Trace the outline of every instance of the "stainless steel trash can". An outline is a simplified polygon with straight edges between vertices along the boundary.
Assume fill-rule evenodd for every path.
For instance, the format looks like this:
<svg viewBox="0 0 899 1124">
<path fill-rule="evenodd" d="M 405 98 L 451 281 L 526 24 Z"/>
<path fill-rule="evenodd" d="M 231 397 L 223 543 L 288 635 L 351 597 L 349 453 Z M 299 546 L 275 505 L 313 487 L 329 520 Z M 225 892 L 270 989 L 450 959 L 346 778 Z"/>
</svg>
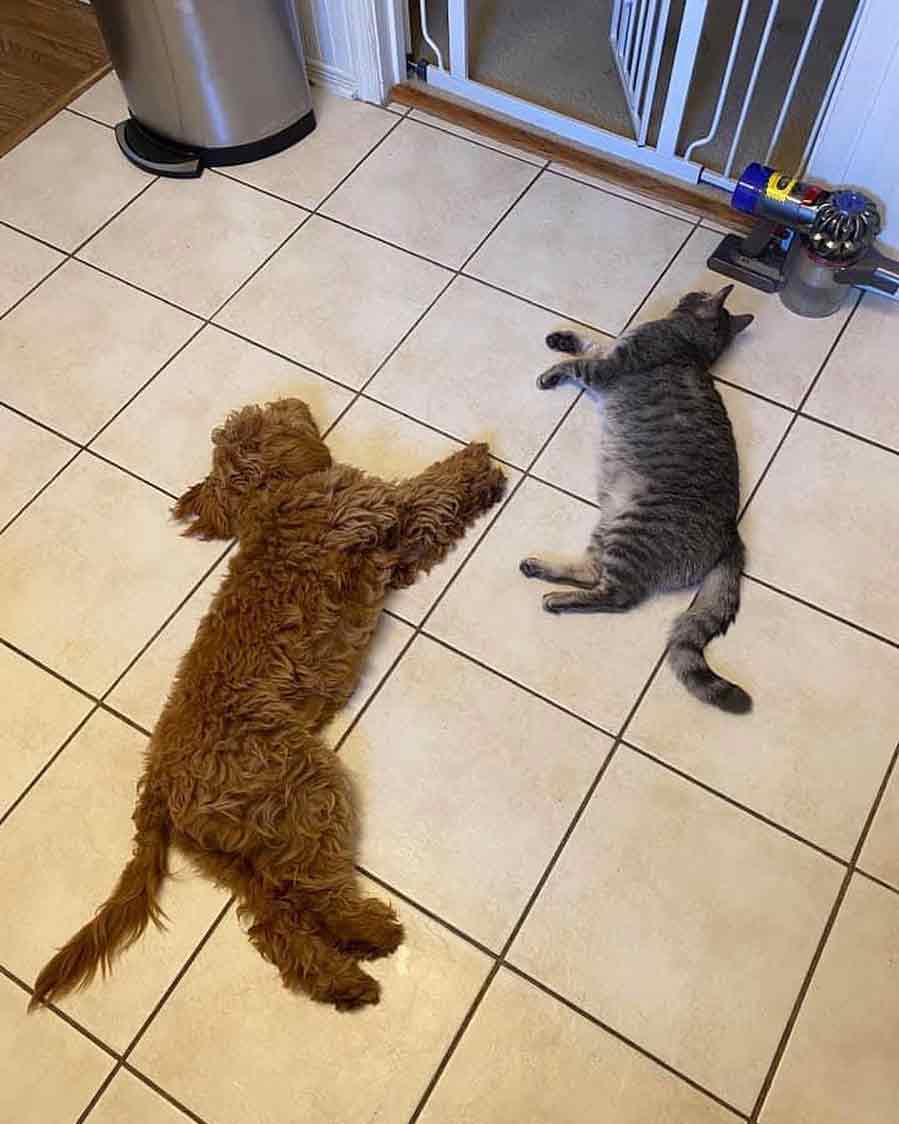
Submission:
<svg viewBox="0 0 899 1124">
<path fill-rule="evenodd" d="M 261 159 L 296 143 L 316 127 L 305 68 L 296 0 L 93 0 L 103 37 L 127 99 L 132 117 L 118 125 L 116 134 L 123 152 L 132 162 L 154 173 L 182 178 L 199 176 L 204 166 L 235 164 Z"/>
</svg>

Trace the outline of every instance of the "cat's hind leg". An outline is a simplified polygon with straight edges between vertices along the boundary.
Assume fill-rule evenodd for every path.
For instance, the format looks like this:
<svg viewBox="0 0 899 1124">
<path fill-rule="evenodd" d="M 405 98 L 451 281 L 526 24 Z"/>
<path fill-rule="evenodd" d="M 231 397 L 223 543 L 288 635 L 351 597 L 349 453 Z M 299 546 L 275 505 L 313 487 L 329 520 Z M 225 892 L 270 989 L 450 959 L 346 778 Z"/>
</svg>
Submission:
<svg viewBox="0 0 899 1124">
<path fill-rule="evenodd" d="M 588 556 L 577 561 L 555 562 L 534 557 L 527 557 L 520 562 L 519 569 L 526 577 L 539 579 L 544 581 L 590 588 L 595 587 L 600 579 L 600 566 L 594 558 Z"/>
<path fill-rule="evenodd" d="M 601 612 L 610 613 L 625 612 L 639 604 L 647 595 L 642 588 L 610 582 L 606 577 L 591 588 L 546 594 L 543 599 L 543 607 L 545 611 L 555 614 L 569 612 L 596 613 Z"/>
</svg>

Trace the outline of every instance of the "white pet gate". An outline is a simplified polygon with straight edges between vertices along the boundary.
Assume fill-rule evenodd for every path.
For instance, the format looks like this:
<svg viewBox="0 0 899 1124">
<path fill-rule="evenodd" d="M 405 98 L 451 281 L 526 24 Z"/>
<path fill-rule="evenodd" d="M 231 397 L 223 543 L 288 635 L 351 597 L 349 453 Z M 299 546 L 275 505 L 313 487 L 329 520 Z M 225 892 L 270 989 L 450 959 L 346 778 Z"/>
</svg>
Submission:
<svg viewBox="0 0 899 1124">
<path fill-rule="evenodd" d="M 438 64 L 426 67 L 428 84 L 507 117 L 593 149 L 693 183 L 703 181 L 728 190 L 734 187 L 735 162 L 744 130 L 775 33 L 781 0 L 769 0 L 762 33 L 754 44 L 743 44 L 751 4 L 761 0 L 740 0 L 734 30 L 706 134 L 683 138 L 686 107 L 696 73 L 704 24 L 710 8 L 709 0 L 684 0 L 679 27 L 672 25 L 672 0 L 613 0 L 609 39 L 633 127 L 632 139 L 515 96 L 470 78 L 468 52 L 469 37 L 468 0 L 446 0 L 448 21 L 448 61 L 429 31 L 426 0 L 419 0 L 422 36 L 434 52 Z M 807 62 L 826 0 L 812 0 L 791 74 L 786 81 L 778 111 L 769 131 L 767 150 L 755 156 L 767 164 L 778 145 Z M 742 47 L 756 51 L 725 155 L 704 164 L 693 158 L 693 153 L 716 141 Z M 785 170 L 801 174 L 812 151 L 829 103 L 841 73 L 867 0 L 859 0 L 807 133 L 799 166 Z M 666 42 L 676 41 L 667 79 L 667 92 L 660 88 L 661 61 Z M 714 0 L 711 14 L 721 17 Z"/>
</svg>

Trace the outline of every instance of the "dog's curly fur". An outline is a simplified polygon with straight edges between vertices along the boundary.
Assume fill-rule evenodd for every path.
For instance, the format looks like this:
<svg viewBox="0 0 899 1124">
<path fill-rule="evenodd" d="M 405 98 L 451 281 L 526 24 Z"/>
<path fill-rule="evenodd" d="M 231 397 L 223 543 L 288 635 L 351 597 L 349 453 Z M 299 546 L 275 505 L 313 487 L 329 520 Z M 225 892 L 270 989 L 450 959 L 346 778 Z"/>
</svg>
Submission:
<svg viewBox="0 0 899 1124">
<path fill-rule="evenodd" d="M 352 694 L 387 591 L 410 584 L 444 557 L 474 519 L 499 500 L 506 482 L 484 445 L 472 445 L 405 482 L 387 483 L 351 467 L 333 464 L 306 404 L 294 398 L 233 413 L 214 434 L 213 471 L 178 500 L 173 514 L 192 523 L 184 533 L 205 538 L 239 538 L 239 549 L 180 669 L 149 744 L 146 766 L 138 789 L 133 853 L 110 898 L 38 975 L 30 1009 L 85 985 L 153 921 L 162 924 L 159 896 L 171 844 L 184 851 L 201 871 L 234 893 L 256 949 L 278 967 L 285 986 L 345 1010 L 378 1001 L 379 984 L 359 966 L 359 960 L 390 954 L 402 940 L 402 929 L 388 905 L 360 895 L 353 867 L 356 831 L 353 792 L 337 756 L 321 739 L 320 731 Z"/>
</svg>

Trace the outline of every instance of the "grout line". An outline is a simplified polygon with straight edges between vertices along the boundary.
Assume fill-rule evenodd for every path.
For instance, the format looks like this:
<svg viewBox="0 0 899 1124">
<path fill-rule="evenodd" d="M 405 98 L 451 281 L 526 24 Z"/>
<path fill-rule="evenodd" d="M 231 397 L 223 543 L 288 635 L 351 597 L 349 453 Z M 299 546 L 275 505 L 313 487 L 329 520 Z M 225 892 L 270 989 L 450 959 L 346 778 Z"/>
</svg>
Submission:
<svg viewBox="0 0 899 1124">
<path fill-rule="evenodd" d="M 115 126 L 101 120 L 82 110 L 75 109 L 72 105 L 63 106 L 63 112 L 67 112 L 105 128 L 110 131 L 114 131 Z"/>
<path fill-rule="evenodd" d="M 75 682 L 31 654 L 4 638 L 0 637 L 0 645 L 6 648 L 72 689 L 93 703 L 99 703 L 99 697 L 86 690 Z"/>
<path fill-rule="evenodd" d="M 561 703 L 507 674 L 495 668 L 461 648 L 422 627 L 419 633 L 425 638 L 471 663 L 501 680 L 514 686 L 523 692 L 571 718 L 575 719 L 594 731 L 614 741 L 616 736 L 611 730 L 573 710 Z"/>
<path fill-rule="evenodd" d="M 44 238 L 16 225 L 8 220 L 0 218 L 0 227 L 5 227 L 7 229 L 58 253 L 66 257 L 70 256 L 70 252 L 58 245 Z"/>
<path fill-rule="evenodd" d="M 89 456 L 114 468 L 139 482 L 144 484 L 173 501 L 177 501 L 178 496 L 126 466 L 115 461 L 94 449 L 85 447 L 83 451 Z"/>
<path fill-rule="evenodd" d="M 615 190 L 615 186 L 592 182 L 577 175 L 571 170 L 567 170 L 565 165 L 550 159 L 546 170 L 551 174 L 621 200 L 657 213 L 665 218 L 686 223 L 691 226 L 691 231 L 701 225 L 702 216 L 698 214 L 690 215 L 685 209 L 676 214 L 676 210 L 667 211 L 651 202 L 644 202 L 642 198 L 625 195 Z"/>
<path fill-rule="evenodd" d="M 885 890 L 890 892 L 895 895 L 899 895 L 899 886 L 894 885 L 873 874 L 859 867 L 857 867 L 854 873 L 877 885 Z"/>
<path fill-rule="evenodd" d="M 196 311 L 182 305 L 127 278 L 112 272 L 105 267 L 81 257 L 73 256 L 72 260 L 82 266 L 92 270 L 157 301 L 203 324 L 206 322 L 204 316 Z"/>
<path fill-rule="evenodd" d="M 431 118 L 427 120 L 415 116 L 414 112 L 417 107 L 411 107 L 406 115 L 408 120 L 463 142 L 467 142 L 500 155 L 538 169 L 543 170 L 548 168 L 550 161 L 547 157 L 539 157 L 535 155 L 531 158 L 518 155 L 514 152 L 505 150 L 495 146 L 504 142 L 496 142 L 492 144 L 487 140 L 480 139 L 481 135 L 472 130 L 467 131 L 472 135 L 463 135 L 446 127 L 440 118 Z M 427 113 L 427 110 L 419 109 L 420 113 Z M 505 146 L 505 148 L 514 148 L 514 146 Z"/>
<path fill-rule="evenodd" d="M 791 409 L 792 416 L 766 465 L 742 506 L 738 516 L 738 523 L 742 520 L 748 508 L 760 489 L 780 451 L 784 446 L 827 364 L 834 353 L 853 318 L 860 302 L 859 297 L 843 322 L 817 371 L 802 396 L 797 406 Z"/>
<path fill-rule="evenodd" d="M 804 599 L 800 596 L 745 571 L 742 578 L 787 598 L 858 632 L 893 648 L 899 648 L 899 642 L 839 615 L 813 602 Z"/>
<path fill-rule="evenodd" d="M 418 634 L 416 627 L 412 625 L 413 632 L 406 640 L 384 674 L 374 686 L 357 713 L 334 745 L 334 754 L 339 753 L 364 716 L 375 696 L 379 693 L 381 688 L 391 676 L 403 657 L 416 639 Z M 408 621 L 403 623 L 408 625 Z"/>
<path fill-rule="evenodd" d="M 714 374 L 712 376 L 714 382 L 718 384 L 751 396 L 772 406 L 776 407 L 785 412 L 792 414 L 797 408 L 788 405 L 764 393 L 736 382 Z"/>
<path fill-rule="evenodd" d="M 719 1096 L 644 1047 L 634 1040 L 626 1036 L 612 1026 L 575 1003 L 514 964 L 506 962 L 501 966 L 589 1022 L 700 1093 L 704 1095 L 741 1120 L 747 1121 L 749 1117 Z"/>
<path fill-rule="evenodd" d="M 203 936 L 187 957 L 182 965 L 127 1046 L 122 1055 L 122 1063 L 126 1062 L 161 1010 L 217 930 L 234 903 L 234 898 L 230 896 L 217 914 Z"/>
<path fill-rule="evenodd" d="M 19 794 L 0 816 L 0 827 L 3 826 L 48 771 L 98 710 L 100 705 L 96 702 L 64 740 L 57 750 L 49 757 Z"/>
<path fill-rule="evenodd" d="M 802 419 L 854 439 L 879 450 L 895 456 L 899 456 L 899 448 L 892 447 L 876 440 L 850 430 L 811 414 L 802 411 L 799 415 Z"/>
<path fill-rule="evenodd" d="M 487 946 L 446 919 L 413 898 L 362 865 L 356 864 L 355 868 L 360 875 L 375 883 L 382 889 L 415 909 L 488 957 L 492 960 L 496 960 L 497 954 Z"/>
<path fill-rule="evenodd" d="M 49 433 L 80 451 L 83 447 L 80 442 L 45 422 L 29 414 L 25 411 L 4 400 L 0 399 L 0 406 L 12 413 Z"/>
<path fill-rule="evenodd" d="M 442 1058 L 428 1082 L 409 1119 L 408 1124 L 416 1124 L 425 1108 L 430 1096 L 441 1077 L 491 985 L 501 966 L 501 960 L 494 960 L 484 980 L 454 1034 Z"/>
<path fill-rule="evenodd" d="M 665 770 L 679 777 L 694 786 L 782 834 L 807 847 L 829 860 L 845 868 L 849 861 L 771 818 L 684 770 L 677 767 L 655 753 L 623 738 L 620 743 L 626 748 L 653 762 Z"/>
<path fill-rule="evenodd" d="M 0 535 L 6 532 L 9 528 L 55 481 L 81 454 L 82 450 L 80 448 L 41 485 L 34 493 L 0 528 Z"/>
<path fill-rule="evenodd" d="M 104 702 L 99 704 L 99 709 L 105 712 L 148 738 L 152 736 L 152 732 L 131 718 L 123 712 Z"/>
<path fill-rule="evenodd" d="M 123 1062 L 120 1068 L 142 1083 L 182 1113 L 195 1124 L 208 1124 L 205 1120 L 182 1102 L 177 1099 L 154 1081 L 128 1062 Z"/>
<path fill-rule="evenodd" d="M 809 967 L 802 983 L 750 1116 L 750 1124 L 757 1124 L 760 1115 L 790 1041 L 802 1007 L 846 896 L 859 859 L 899 756 L 899 744 L 893 752 L 860 833 L 845 874 Z"/>
<path fill-rule="evenodd" d="M 45 1004 L 46 1010 L 77 1031 L 102 1051 L 117 1062 L 119 1058 L 119 1054 L 85 1027 L 78 1023 L 62 1009 L 53 1004 Z M 33 994 L 33 989 L 25 982 L 3 965 L 0 965 L 0 973 L 21 990 L 29 997 Z M 40 1012 L 34 1012 L 34 1016 L 39 1016 Z"/>
</svg>

